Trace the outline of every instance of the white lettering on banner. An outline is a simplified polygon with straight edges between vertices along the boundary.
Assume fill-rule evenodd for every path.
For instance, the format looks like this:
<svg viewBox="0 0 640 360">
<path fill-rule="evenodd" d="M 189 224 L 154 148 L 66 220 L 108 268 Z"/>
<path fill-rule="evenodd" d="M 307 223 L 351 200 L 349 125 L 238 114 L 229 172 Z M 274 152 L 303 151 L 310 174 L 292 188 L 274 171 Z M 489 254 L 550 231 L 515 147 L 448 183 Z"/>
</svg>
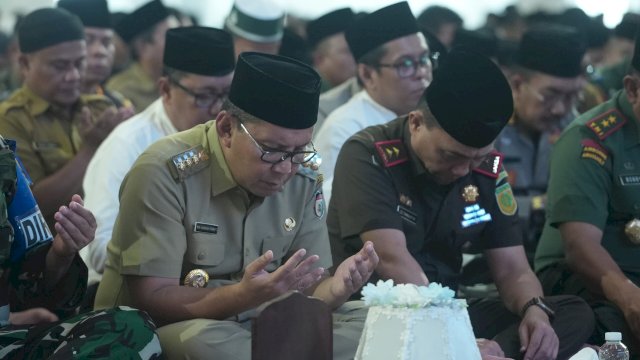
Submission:
<svg viewBox="0 0 640 360">
<path fill-rule="evenodd" d="M 26 244 L 25 245 L 26 249 L 30 248 L 39 243 L 52 239 L 53 237 L 38 207 L 36 207 L 34 212 L 19 220 L 23 233 Z"/>
<path fill-rule="evenodd" d="M 498 172 L 498 168 L 500 160 L 500 157 L 496 156 L 494 159 L 493 163 L 493 167 L 492 169 L 493 173 L 497 173 Z"/>
</svg>

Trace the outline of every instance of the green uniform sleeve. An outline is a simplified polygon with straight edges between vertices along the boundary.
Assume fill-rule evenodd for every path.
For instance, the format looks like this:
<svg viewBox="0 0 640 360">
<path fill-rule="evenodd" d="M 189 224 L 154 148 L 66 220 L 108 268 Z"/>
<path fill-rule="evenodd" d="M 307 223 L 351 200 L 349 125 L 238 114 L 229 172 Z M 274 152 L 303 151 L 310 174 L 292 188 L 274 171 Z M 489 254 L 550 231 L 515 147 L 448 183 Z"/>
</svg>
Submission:
<svg viewBox="0 0 640 360">
<path fill-rule="evenodd" d="M 591 135 L 586 127 L 576 126 L 567 130 L 566 134 L 561 138 L 555 146 L 551 161 L 551 174 L 548 192 L 548 222 L 556 228 L 560 223 L 573 221 L 589 223 L 603 230 L 608 216 L 607 204 L 612 186 L 611 177 L 611 159 L 596 158 L 583 156 L 583 140 L 598 142 L 595 137 Z M 603 145 L 602 150 L 607 151 Z M 603 160 L 602 164 L 597 160 Z"/>
<path fill-rule="evenodd" d="M 46 176 L 45 169 L 42 165 L 41 160 L 33 146 L 33 140 L 27 125 L 27 118 L 29 115 L 23 109 L 14 109 L 9 111 L 0 118 L 0 134 L 5 138 L 15 140 L 17 144 L 16 152 L 27 171 L 30 177 L 34 183 Z"/>
</svg>

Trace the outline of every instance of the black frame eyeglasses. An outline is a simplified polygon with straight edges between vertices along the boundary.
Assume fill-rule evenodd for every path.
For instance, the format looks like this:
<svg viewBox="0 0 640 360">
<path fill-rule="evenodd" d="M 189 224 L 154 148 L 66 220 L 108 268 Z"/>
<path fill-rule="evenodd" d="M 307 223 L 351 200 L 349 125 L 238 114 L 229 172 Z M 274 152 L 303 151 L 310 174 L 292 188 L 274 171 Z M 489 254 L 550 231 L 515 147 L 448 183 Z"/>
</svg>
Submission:
<svg viewBox="0 0 640 360">
<path fill-rule="evenodd" d="M 171 76 L 168 76 L 169 81 L 175 85 L 180 89 L 186 93 L 194 98 L 194 105 L 199 108 L 209 108 L 215 104 L 224 101 L 228 96 L 228 91 L 220 93 L 197 93 L 181 84 L 180 82 Z"/>
<path fill-rule="evenodd" d="M 393 64 L 378 63 L 374 66 L 381 67 L 385 67 L 394 68 L 398 76 L 402 78 L 408 78 L 414 76 L 417 72 L 419 67 L 433 67 L 435 61 L 439 57 L 439 53 L 435 53 L 438 54 L 435 57 L 428 53 L 425 53 L 416 60 L 412 58 L 408 57 L 403 58 Z"/>
<path fill-rule="evenodd" d="M 263 148 L 249 132 L 241 121 L 239 121 L 240 126 L 253 142 L 261 153 L 261 160 L 271 164 L 277 164 L 289 159 L 293 164 L 297 165 L 304 164 L 312 160 L 317 155 L 317 151 L 311 141 L 310 145 L 313 151 L 268 151 L 263 149 Z"/>
</svg>

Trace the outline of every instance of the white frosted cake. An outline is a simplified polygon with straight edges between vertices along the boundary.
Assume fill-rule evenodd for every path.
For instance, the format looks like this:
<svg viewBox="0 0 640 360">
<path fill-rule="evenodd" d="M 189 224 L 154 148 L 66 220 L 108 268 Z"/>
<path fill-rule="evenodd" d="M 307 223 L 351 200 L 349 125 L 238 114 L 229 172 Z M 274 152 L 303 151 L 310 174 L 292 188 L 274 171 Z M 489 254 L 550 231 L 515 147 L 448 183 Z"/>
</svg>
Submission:
<svg viewBox="0 0 640 360">
<path fill-rule="evenodd" d="M 370 307 L 355 358 L 357 360 L 388 360 L 392 359 L 405 360 L 481 360 L 468 314 L 466 301 L 454 298 L 454 293 L 451 289 L 432 282 L 427 286 L 419 286 L 407 284 L 394 285 L 392 280 L 366 285 L 361 292 L 366 305 Z"/>
</svg>

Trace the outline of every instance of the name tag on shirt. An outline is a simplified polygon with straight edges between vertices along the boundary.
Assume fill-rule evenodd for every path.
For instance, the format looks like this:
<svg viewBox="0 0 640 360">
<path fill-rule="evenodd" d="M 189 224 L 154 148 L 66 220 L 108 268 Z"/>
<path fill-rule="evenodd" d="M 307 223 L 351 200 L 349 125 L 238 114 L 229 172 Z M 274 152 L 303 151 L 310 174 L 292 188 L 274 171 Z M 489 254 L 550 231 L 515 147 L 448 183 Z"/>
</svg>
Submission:
<svg viewBox="0 0 640 360">
<path fill-rule="evenodd" d="M 620 175 L 619 177 L 621 185 L 624 186 L 640 185 L 640 174 L 631 174 L 629 175 Z"/>
<path fill-rule="evenodd" d="M 397 207 L 397 211 L 400 216 L 405 220 L 413 224 L 416 224 L 417 220 L 417 214 L 406 207 L 402 205 L 398 205 Z"/>
<path fill-rule="evenodd" d="M 202 233 L 217 234 L 218 230 L 218 225 L 205 223 L 201 222 L 196 222 L 194 223 L 193 232 L 196 233 Z"/>
</svg>

